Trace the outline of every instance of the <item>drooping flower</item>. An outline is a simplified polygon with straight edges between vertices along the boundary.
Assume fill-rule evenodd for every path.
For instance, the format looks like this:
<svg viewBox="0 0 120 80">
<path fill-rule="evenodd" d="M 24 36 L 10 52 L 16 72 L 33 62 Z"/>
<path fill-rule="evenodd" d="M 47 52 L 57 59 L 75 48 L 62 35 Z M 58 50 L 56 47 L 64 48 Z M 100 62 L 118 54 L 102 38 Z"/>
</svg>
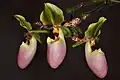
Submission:
<svg viewBox="0 0 120 80">
<path fill-rule="evenodd" d="M 36 52 L 37 44 L 37 42 L 35 38 L 34 37 L 30 37 L 32 38 L 28 41 L 30 42 L 25 42 L 27 43 L 23 42 L 22 43 L 20 46 L 20 48 L 18 54 L 18 66 L 22 69 L 26 68 L 30 63 L 34 56 Z"/>
<path fill-rule="evenodd" d="M 49 36 L 47 39 L 47 45 L 48 43 L 47 48 L 47 59 L 50 66 L 55 69 L 56 68 L 62 63 L 65 57 L 66 53 L 66 45 L 63 33 L 61 29 L 61 28 L 56 29 L 58 28 L 54 28 L 54 32 L 57 32 L 58 34 L 58 36 L 55 36 L 55 39 L 51 39 Z"/>
<path fill-rule="evenodd" d="M 108 69 L 107 63 L 104 52 L 99 48 L 100 49 L 92 51 L 90 42 L 87 42 L 85 45 L 85 54 L 87 63 L 90 68 L 93 72 L 94 73 L 98 76 L 98 77 L 103 78 L 106 76 Z"/>
</svg>

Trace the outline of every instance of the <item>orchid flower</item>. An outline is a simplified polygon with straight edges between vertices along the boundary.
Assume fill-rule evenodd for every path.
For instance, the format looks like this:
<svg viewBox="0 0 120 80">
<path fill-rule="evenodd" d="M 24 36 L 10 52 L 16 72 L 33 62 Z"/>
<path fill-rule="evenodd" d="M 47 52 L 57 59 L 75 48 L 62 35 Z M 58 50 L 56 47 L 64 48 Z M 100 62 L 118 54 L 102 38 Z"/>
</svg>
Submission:
<svg viewBox="0 0 120 80">
<path fill-rule="evenodd" d="M 14 16 L 19 22 L 21 27 L 22 27 L 27 30 L 27 32 L 25 36 L 26 36 L 26 42 L 22 42 L 22 45 L 21 43 L 20 48 L 18 54 L 18 66 L 22 69 L 26 68 L 30 63 L 34 56 L 36 52 L 37 45 L 37 41 L 41 43 L 42 43 L 39 33 L 48 33 L 48 31 L 46 30 L 39 30 L 41 29 L 37 30 L 33 30 L 32 27 L 32 25 L 27 21 L 26 20 L 23 16 L 19 15 L 14 15 Z"/>
<path fill-rule="evenodd" d="M 34 56 L 36 52 L 37 44 L 37 40 L 33 37 L 29 40 L 29 44 L 26 42 L 27 43 L 23 42 L 22 43 L 20 46 L 20 48 L 18 54 L 18 66 L 22 69 L 26 68 L 30 63 Z"/>
<path fill-rule="evenodd" d="M 20 22 L 20 26 L 27 30 L 28 32 L 26 36 L 26 42 L 23 41 L 21 45 L 20 46 L 18 54 L 18 59 L 17 57 L 18 61 L 17 59 L 18 63 L 17 61 L 19 68 L 23 69 L 27 67 L 30 63 L 34 56 L 36 52 L 37 44 L 36 35 L 32 35 L 30 31 L 32 31 L 32 27 L 30 23 L 27 21 L 26 20 L 23 16 L 19 15 L 14 15 L 15 18 Z"/>
<path fill-rule="evenodd" d="M 47 39 L 47 45 L 48 43 L 47 50 L 47 59 L 50 66 L 55 69 L 56 68 L 62 63 L 66 54 L 66 45 L 63 33 L 60 27 L 58 30 L 58 37 L 55 36 L 55 39 L 51 39 L 49 36 Z"/>
<path fill-rule="evenodd" d="M 54 69 L 58 67 L 63 61 L 66 54 L 66 43 L 64 38 L 64 34 L 63 33 L 61 24 L 64 20 L 64 17 L 63 12 L 60 8 L 53 4 L 49 3 L 45 3 L 45 7 L 40 16 L 40 20 L 42 21 L 44 25 L 52 25 L 53 27 L 52 26 L 53 30 L 53 33 L 55 37 L 55 39 L 51 39 L 49 36 L 47 39 L 47 60 L 50 66 Z M 57 36 L 54 34 L 58 34 L 58 36 Z"/>
<path fill-rule="evenodd" d="M 82 21 L 87 18 L 87 17 L 90 13 L 88 15 L 88 13 L 84 15 L 80 14 L 83 16 L 83 20 L 82 18 L 76 18 L 71 20 L 73 21 L 67 21 L 64 19 L 64 15 L 62 10 L 60 8 L 53 4 L 49 3 L 45 3 L 44 6 L 45 7 L 43 11 L 41 12 L 40 17 L 40 22 L 37 22 L 38 29 L 33 30 L 32 26 L 23 16 L 19 15 L 15 15 L 14 17 L 20 22 L 20 26 L 21 26 L 25 29 L 26 29 L 28 36 L 27 34 L 26 42 L 22 42 L 22 43 L 20 46 L 18 54 L 18 66 L 22 69 L 26 68 L 30 63 L 35 55 L 37 47 L 37 42 L 38 40 L 41 44 L 41 38 L 39 34 L 40 33 L 49 33 L 49 31 L 53 30 L 54 39 L 47 37 L 47 60 L 51 68 L 55 69 L 59 67 L 62 63 L 66 55 L 66 44 L 65 37 L 70 38 L 76 43 L 71 47 L 76 47 L 84 43 L 85 43 L 85 53 L 86 61 L 91 70 L 97 76 L 101 78 L 103 78 L 107 75 L 108 67 L 106 58 L 104 53 L 100 48 L 93 51 L 91 47 L 94 45 L 95 45 L 95 41 L 98 40 L 101 33 L 101 29 L 104 23 L 107 19 L 104 17 L 100 17 L 98 21 L 98 22 L 90 24 L 85 32 L 85 34 L 83 38 L 83 33 L 80 28 L 79 25 L 81 22 Z M 95 0 L 92 0 L 93 3 L 100 3 L 105 1 L 103 0 L 99 1 Z M 68 13 L 72 11 L 72 14 L 75 10 L 73 7 L 72 10 L 68 10 Z M 77 8 L 79 7 L 83 7 L 83 2 L 81 5 L 77 6 Z M 110 0 L 113 2 L 119 2 L 116 0 Z M 33 26 L 34 28 L 34 25 Z"/>
<path fill-rule="evenodd" d="M 108 69 L 107 63 L 104 52 L 99 48 L 97 51 L 97 49 L 93 51 L 92 51 L 90 42 L 87 42 L 85 45 L 85 54 L 87 63 L 90 68 L 98 77 L 103 78 L 106 76 Z"/>
</svg>

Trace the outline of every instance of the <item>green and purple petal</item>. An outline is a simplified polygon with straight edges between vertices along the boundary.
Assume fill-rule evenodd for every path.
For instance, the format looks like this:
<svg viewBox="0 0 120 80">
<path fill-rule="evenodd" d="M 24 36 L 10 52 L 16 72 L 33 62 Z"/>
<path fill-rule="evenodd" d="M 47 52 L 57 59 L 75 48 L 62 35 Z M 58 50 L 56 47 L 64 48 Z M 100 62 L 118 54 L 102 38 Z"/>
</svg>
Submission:
<svg viewBox="0 0 120 80">
<path fill-rule="evenodd" d="M 62 63 L 65 57 L 66 53 L 66 45 L 63 33 L 60 27 L 59 30 L 59 36 L 58 34 L 59 39 L 55 41 L 55 40 L 50 38 L 49 36 L 47 39 L 47 45 L 48 43 L 47 50 L 47 59 L 50 66 L 55 69 L 56 68 Z"/>
<path fill-rule="evenodd" d="M 37 44 L 37 42 L 35 38 L 33 36 L 30 40 L 29 45 L 26 43 L 22 42 L 22 45 L 21 43 L 20 48 L 18 54 L 18 66 L 22 69 L 26 68 L 30 63 L 34 56 L 36 52 Z"/>
<path fill-rule="evenodd" d="M 87 63 L 90 68 L 98 77 L 103 78 L 106 76 L 108 69 L 107 63 L 104 52 L 102 51 L 101 50 L 101 49 L 96 50 L 92 51 L 91 47 L 90 42 L 87 42 L 85 46 L 85 54 Z"/>
</svg>

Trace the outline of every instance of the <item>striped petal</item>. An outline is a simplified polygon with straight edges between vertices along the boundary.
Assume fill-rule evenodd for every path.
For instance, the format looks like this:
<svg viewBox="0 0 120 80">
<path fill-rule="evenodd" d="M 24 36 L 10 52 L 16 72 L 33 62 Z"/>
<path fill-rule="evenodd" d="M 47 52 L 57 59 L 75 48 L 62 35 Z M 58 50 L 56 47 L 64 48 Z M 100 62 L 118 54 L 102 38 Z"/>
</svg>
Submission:
<svg viewBox="0 0 120 80">
<path fill-rule="evenodd" d="M 85 46 L 85 54 L 87 63 L 90 68 L 93 72 L 93 73 L 97 75 L 98 77 L 103 78 L 106 76 L 108 69 L 107 63 L 104 52 L 102 51 L 100 50 L 102 49 L 94 50 L 93 53 L 91 47 L 90 42 L 87 42 Z"/>
<path fill-rule="evenodd" d="M 62 63 L 66 54 L 66 45 L 63 33 L 61 29 L 59 27 L 59 36 L 58 34 L 59 39 L 55 41 L 55 40 L 50 38 L 49 36 L 47 39 L 47 45 L 48 43 L 47 50 L 47 59 L 50 66 L 55 69 L 56 68 Z"/>
<path fill-rule="evenodd" d="M 21 43 L 20 48 L 18 54 L 18 66 L 22 69 L 26 68 L 33 58 L 35 54 L 37 45 L 37 42 L 35 38 L 33 36 L 30 40 L 30 44 L 29 45 L 26 43 L 22 42 L 22 45 Z"/>
</svg>

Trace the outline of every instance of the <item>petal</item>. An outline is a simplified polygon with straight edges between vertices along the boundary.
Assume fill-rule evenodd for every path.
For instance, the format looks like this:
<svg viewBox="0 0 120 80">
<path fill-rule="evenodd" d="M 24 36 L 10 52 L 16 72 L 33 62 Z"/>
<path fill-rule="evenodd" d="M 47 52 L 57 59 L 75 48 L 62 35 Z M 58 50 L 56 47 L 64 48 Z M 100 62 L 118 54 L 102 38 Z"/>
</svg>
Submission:
<svg viewBox="0 0 120 80">
<path fill-rule="evenodd" d="M 90 53 L 89 50 L 91 50 L 90 43 L 89 42 L 85 44 L 87 45 L 84 47 L 86 47 L 85 50 L 86 59 L 87 63 L 90 68 L 98 77 L 103 78 L 106 76 L 108 69 L 107 62 L 104 54 L 101 50 L 101 49 L 96 50 Z"/>
<path fill-rule="evenodd" d="M 61 29 L 59 27 L 59 37 L 58 35 L 59 39 L 59 40 L 56 41 L 52 39 L 49 37 L 47 39 L 47 45 L 48 43 L 47 50 L 47 59 L 50 66 L 55 69 L 56 68 L 62 63 L 66 54 L 66 45 L 63 33 Z M 52 41 L 53 43 L 51 43 Z M 54 41 L 55 42 L 53 42 L 53 41 Z"/>
<path fill-rule="evenodd" d="M 18 66 L 22 69 L 26 68 L 33 58 L 35 54 L 37 45 L 37 42 L 35 38 L 33 36 L 30 41 L 30 42 L 29 46 L 27 43 L 22 42 L 22 45 L 21 43 L 20 48 L 18 54 Z"/>
</svg>

